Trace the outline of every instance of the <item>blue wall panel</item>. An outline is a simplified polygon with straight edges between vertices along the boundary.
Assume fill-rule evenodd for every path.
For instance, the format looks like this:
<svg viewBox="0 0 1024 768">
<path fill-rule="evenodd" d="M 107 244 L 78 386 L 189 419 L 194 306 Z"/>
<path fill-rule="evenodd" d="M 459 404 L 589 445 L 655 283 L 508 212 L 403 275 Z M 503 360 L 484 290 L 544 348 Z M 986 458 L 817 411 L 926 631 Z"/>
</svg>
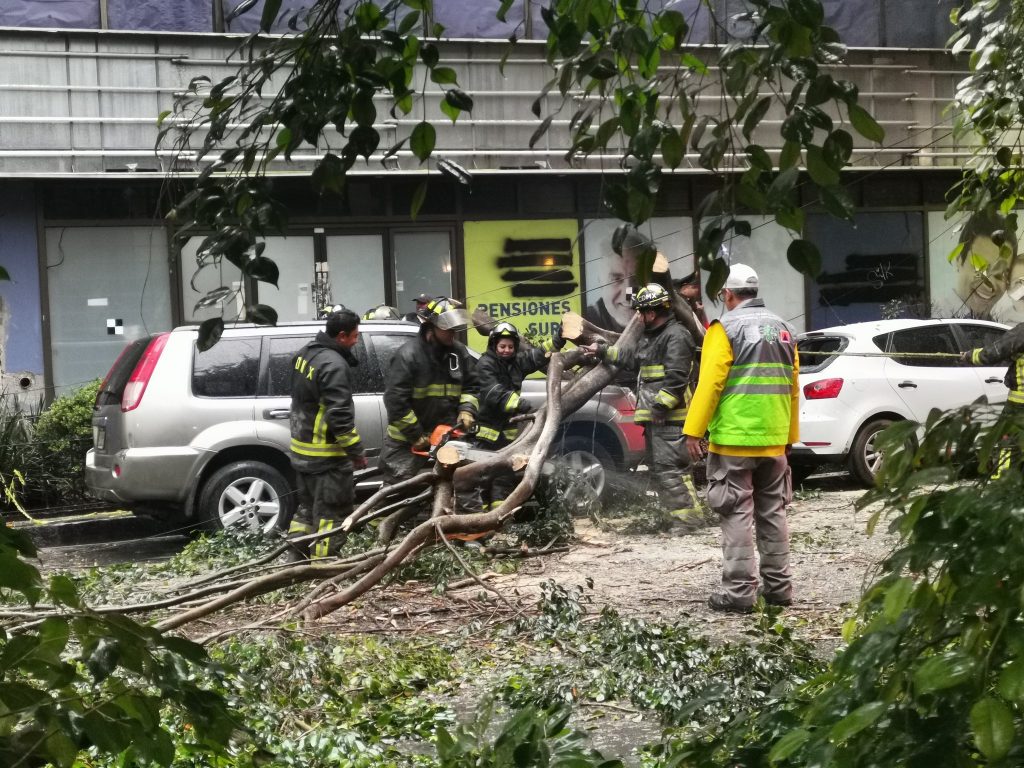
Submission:
<svg viewBox="0 0 1024 768">
<path fill-rule="evenodd" d="M 34 186 L 27 183 L 0 183 L 0 263 L 11 276 L 10 282 L 0 281 L 0 299 L 3 303 L 7 322 L 2 329 L 4 353 L 0 362 L 0 369 L 6 372 L 28 371 L 42 376 L 43 370 L 43 349 L 41 325 L 41 310 Z"/>
</svg>

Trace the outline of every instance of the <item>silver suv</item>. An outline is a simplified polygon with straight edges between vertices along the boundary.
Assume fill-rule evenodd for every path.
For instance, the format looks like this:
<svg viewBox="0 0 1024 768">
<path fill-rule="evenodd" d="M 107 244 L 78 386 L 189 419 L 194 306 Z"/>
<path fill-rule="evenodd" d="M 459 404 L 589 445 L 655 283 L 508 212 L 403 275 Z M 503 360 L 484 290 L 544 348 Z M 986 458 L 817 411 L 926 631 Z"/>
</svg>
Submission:
<svg viewBox="0 0 1024 768">
<path fill-rule="evenodd" d="M 227 327 L 219 343 L 205 353 L 196 350 L 197 326 L 187 326 L 132 342 L 115 362 L 99 390 L 93 415 L 93 447 L 86 455 L 86 484 L 91 494 L 137 512 L 170 515 L 210 528 L 239 526 L 266 531 L 287 525 L 295 508 L 294 479 L 288 457 L 291 366 L 293 355 L 322 328 L 322 323 L 287 323 L 272 327 L 241 324 Z M 580 473 L 598 495 L 605 490 L 605 469 L 627 469 L 640 461 L 643 449 L 642 429 L 632 422 L 635 399 L 626 388 L 608 387 L 567 420 L 556 449 L 568 467 Z M 360 364 L 354 369 L 356 420 L 371 466 L 376 464 L 387 422 L 383 404 L 384 376 L 394 351 L 418 332 L 417 323 L 395 322 L 361 322 L 359 343 L 352 349 Z M 527 380 L 523 394 L 536 405 L 544 400 L 544 381 Z"/>
</svg>

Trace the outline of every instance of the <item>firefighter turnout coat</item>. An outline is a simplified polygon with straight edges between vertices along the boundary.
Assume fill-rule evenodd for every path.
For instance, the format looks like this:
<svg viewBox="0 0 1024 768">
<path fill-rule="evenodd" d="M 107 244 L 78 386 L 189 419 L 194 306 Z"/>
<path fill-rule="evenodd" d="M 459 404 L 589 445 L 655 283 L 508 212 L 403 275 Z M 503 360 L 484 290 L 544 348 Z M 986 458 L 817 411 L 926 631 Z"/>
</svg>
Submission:
<svg viewBox="0 0 1024 768">
<path fill-rule="evenodd" d="M 460 411 L 467 411 L 475 416 L 478 409 L 478 382 L 475 361 L 464 344 L 455 342 L 451 348 L 429 343 L 422 333 L 401 346 L 392 358 L 387 376 L 384 403 L 388 419 L 387 436 L 400 443 L 412 443 L 441 424 L 454 425 Z"/>
<path fill-rule="evenodd" d="M 518 427 L 508 424 L 509 420 L 518 413 L 521 397 L 521 390 L 524 379 L 531 374 L 547 368 L 549 360 L 544 350 L 539 348 L 518 351 L 511 359 L 503 360 L 492 350 L 488 350 L 478 362 L 478 376 L 480 384 L 480 408 L 477 437 L 486 444 L 494 445 L 508 443 L 518 435 Z"/>
<path fill-rule="evenodd" d="M 321 330 L 314 340 L 301 349 L 293 360 L 292 383 L 292 401 L 290 417 L 291 437 L 291 461 L 297 471 L 311 473 L 321 472 L 338 465 L 340 459 L 362 455 L 363 450 L 356 427 L 352 392 L 350 367 L 358 364 L 350 352 Z"/>
<path fill-rule="evenodd" d="M 635 352 L 613 346 L 604 351 L 604 359 L 625 369 L 638 372 L 636 423 L 650 422 L 653 409 L 661 409 L 664 413 L 666 423 L 682 424 L 685 420 L 691 395 L 691 374 L 695 353 L 695 344 L 690 334 L 671 316 L 664 324 L 655 329 L 645 330 Z"/>
</svg>

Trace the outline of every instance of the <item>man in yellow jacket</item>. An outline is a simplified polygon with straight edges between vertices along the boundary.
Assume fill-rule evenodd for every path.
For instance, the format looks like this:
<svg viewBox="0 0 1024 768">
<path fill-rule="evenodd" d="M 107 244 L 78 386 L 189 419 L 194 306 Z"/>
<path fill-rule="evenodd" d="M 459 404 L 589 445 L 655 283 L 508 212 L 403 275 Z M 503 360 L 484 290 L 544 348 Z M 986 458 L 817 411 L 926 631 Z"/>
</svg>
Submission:
<svg viewBox="0 0 1024 768">
<path fill-rule="evenodd" d="M 696 461 L 702 457 L 701 439 L 710 432 L 707 465 L 709 506 L 720 515 L 723 547 L 723 593 L 710 596 L 708 603 L 713 610 L 750 613 L 758 595 L 755 531 L 764 599 L 769 604 L 786 606 L 792 602 L 788 525 L 784 506 L 791 500 L 792 488 L 787 456 L 790 445 L 798 440 L 799 389 L 796 343 L 792 328 L 764 307 L 764 300 L 757 298 L 759 281 L 756 272 L 747 265 L 733 264 L 720 297 L 728 312 L 710 325 L 704 340 L 698 384 L 683 429 L 691 457 Z"/>
</svg>

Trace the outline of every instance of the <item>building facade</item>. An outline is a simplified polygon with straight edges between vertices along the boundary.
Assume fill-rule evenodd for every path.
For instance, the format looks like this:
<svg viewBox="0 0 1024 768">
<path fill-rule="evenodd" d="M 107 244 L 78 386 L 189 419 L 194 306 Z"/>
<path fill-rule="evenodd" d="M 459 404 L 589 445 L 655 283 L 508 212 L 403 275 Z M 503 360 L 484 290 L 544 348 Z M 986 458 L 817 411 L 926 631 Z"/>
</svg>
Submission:
<svg viewBox="0 0 1024 768">
<path fill-rule="evenodd" d="M 194 0 L 166 3 L 119 0 L 0 0 L 0 262 L 12 279 L 0 285 L 0 365 L 8 391 L 60 393 L 104 374 L 126 340 L 221 313 L 231 320 L 241 307 L 196 307 L 208 290 L 242 284 L 233 266 L 196 271 L 197 237 L 177 247 L 167 220 L 166 173 L 197 174 L 194 158 L 154 147 L 158 118 L 196 75 L 225 76 L 238 63 L 231 53 L 260 10 L 230 20 L 229 0 Z M 536 1 L 523 0 L 514 7 L 526 36 L 499 71 L 511 27 L 491 18 L 499 0 L 435 0 L 436 15 L 452 37 L 441 42 L 442 59 L 458 71 L 461 87 L 475 99 L 473 114 L 453 125 L 439 116 L 435 158 L 454 160 L 473 174 L 471 186 L 458 185 L 403 151 L 385 165 L 375 160 L 355 168 L 343 198 L 314 196 L 306 175 L 316 159 L 315 149 L 302 148 L 292 164 L 276 163 L 276 185 L 291 210 L 288 236 L 268 238 L 266 251 L 282 270 L 279 286 L 247 285 L 248 297 L 276 307 L 282 320 L 310 319 L 328 286 L 330 299 L 360 310 L 384 302 L 408 311 L 416 294 L 451 294 L 516 322 L 524 331 L 545 334 L 564 310 L 582 311 L 612 326 L 626 315 L 626 264 L 610 250 L 610 237 L 617 224 L 600 207 L 603 169 L 617 166 L 614 153 L 568 164 L 568 114 L 532 150 L 526 147 L 539 122 L 528 108 L 550 76 L 539 40 L 544 32 Z M 940 48 L 949 31 L 943 18 L 951 4 L 932 0 L 836 1 L 825 3 L 831 21 L 854 47 L 838 74 L 859 84 L 862 101 L 886 129 L 885 145 L 858 144 L 844 181 L 859 206 L 854 227 L 817 212 L 808 199 L 807 236 L 821 248 L 825 267 L 817 281 L 805 281 L 784 263 L 788 234 L 772 222 L 752 217 L 752 238 L 729 242 L 730 257 L 760 269 L 768 303 L 801 330 L 893 315 L 984 316 L 1015 322 L 1022 311 L 1001 291 L 979 292 L 968 274 L 946 259 L 958 237 L 955 223 L 944 220 L 945 195 L 970 152 L 953 139 L 947 105 L 966 65 Z M 697 206 L 713 182 L 689 155 L 679 170 L 667 176 L 655 217 L 647 228 L 680 275 L 693 271 Z M 703 56 L 713 59 L 723 31 L 702 25 L 698 3 L 675 2 L 694 19 Z M 408 217 L 412 196 L 425 173 L 431 176 L 429 196 L 415 222 Z M 741 35 L 743 2 L 721 0 L 719 9 Z M 377 128 L 399 139 L 418 119 L 384 119 Z M 769 111 L 757 140 L 770 148 L 781 116 Z M 929 23 L 895 24 L 913 14 Z"/>
</svg>

